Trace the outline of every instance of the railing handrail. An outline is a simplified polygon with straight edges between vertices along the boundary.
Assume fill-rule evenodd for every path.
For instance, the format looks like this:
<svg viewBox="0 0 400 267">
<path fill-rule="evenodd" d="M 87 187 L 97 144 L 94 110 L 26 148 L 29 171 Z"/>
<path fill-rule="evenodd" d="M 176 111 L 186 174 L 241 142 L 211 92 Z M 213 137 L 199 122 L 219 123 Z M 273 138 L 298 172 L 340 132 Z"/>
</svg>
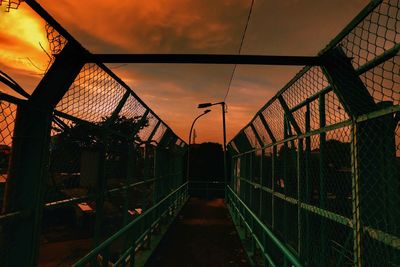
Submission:
<svg viewBox="0 0 400 267">
<path fill-rule="evenodd" d="M 270 239 L 279 249 L 290 262 L 296 267 L 303 267 L 303 266 L 296 256 L 286 247 L 286 245 L 279 240 L 270 229 L 264 225 L 261 221 L 251 210 L 239 197 L 232 189 L 228 184 L 227 186 L 228 190 L 239 202 L 253 218 L 253 219 L 262 229 L 268 236 Z"/>
<path fill-rule="evenodd" d="M 128 224 L 120 229 L 120 230 L 107 239 L 102 243 L 98 245 L 98 246 L 88 253 L 86 255 L 73 265 L 74 267 L 83 266 L 91 260 L 96 256 L 102 251 L 111 245 L 112 243 L 125 234 L 136 224 L 154 210 L 174 195 L 188 184 L 188 182 L 186 182 L 165 197 L 157 203 L 136 218 Z"/>
</svg>

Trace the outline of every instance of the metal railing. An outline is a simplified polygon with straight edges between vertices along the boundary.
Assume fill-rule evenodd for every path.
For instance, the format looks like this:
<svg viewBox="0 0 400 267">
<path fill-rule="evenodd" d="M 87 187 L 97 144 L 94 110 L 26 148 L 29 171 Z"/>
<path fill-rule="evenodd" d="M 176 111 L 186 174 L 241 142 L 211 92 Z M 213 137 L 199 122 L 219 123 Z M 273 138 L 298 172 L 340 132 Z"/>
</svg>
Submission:
<svg viewBox="0 0 400 267">
<path fill-rule="evenodd" d="M 39 263 L 46 264 L 46 251 L 54 251 L 53 246 L 61 246 L 59 262 L 50 264 L 71 265 L 86 253 L 129 225 L 140 225 L 147 228 L 139 233 L 147 240 L 155 226 L 147 224 L 150 219 L 158 225 L 167 210 L 176 209 L 175 203 L 181 205 L 184 190 L 183 163 L 186 143 L 176 135 L 164 121 L 136 95 L 134 91 L 102 63 L 87 63 L 90 53 L 34 0 L 18 1 L 14 8 L 30 9 L 29 14 L 36 13 L 43 30 L 40 34 L 47 37 L 48 44 L 40 44 L 50 58 L 45 73 L 39 73 L 38 86 L 28 94 L 6 71 L 10 69 L 1 70 L 0 77 L 1 89 L 0 98 L 0 199 L 3 209 L 0 215 L 0 266 L 35 266 Z M 21 12 L 7 7 L 6 12 Z M 75 243 L 76 249 L 64 244 Z M 27 70 L 26 77 L 34 76 Z M 22 77 L 25 70 L 20 70 Z M 16 18 L 15 25 L 19 23 Z M 0 16 L 10 15 L 5 13 Z"/>
<path fill-rule="evenodd" d="M 255 263 L 276 266 L 289 265 L 288 257 L 278 245 L 274 237 L 305 266 L 400 266 L 400 209 L 400 124 L 400 27 L 400 2 L 395 0 L 373 1 L 319 54 L 323 60 L 322 66 L 305 67 L 257 113 L 254 117 L 230 142 L 228 146 L 233 157 L 230 199 L 228 203 L 233 214 L 240 213 L 240 220 L 252 235 L 243 237 L 245 242 L 256 243 L 250 251 Z M 263 253 L 262 259 L 257 259 L 257 250 Z M 266 229 L 272 233 L 264 239 Z"/>
<path fill-rule="evenodd" d="M 283 263 L 286 267 L 289 263 L 296 267 L 301 267 L 303 266 L 293 252 L 281 241 L 273 233 L 243 201 L 240 198 L 232 189 L 232 188 L 228 186 L 227 195 L 227 204 L 233 220 L 236 226 L 243 227 L 238 229 L 239 233 L 243 230 L 245 231 L 245 235 L 249 236 L 249 234 L 261 251 L 264 262 L 271 266 L 277 266 L 269 255 L 269 250 L 270 246 L 267 241 L 271 241 L 272 245 L 280 251 L 283 257 Z M 251 260 L 255 252 L 255 244 L 252 244 L 246 248 Z M 251 264 L 255 264 L 254 260 Z"/>
<path fill-rule="evenodd" d="M 165 224 L 165 217 L 169 217 L 167 222 L 171 222 L 180 209 L 186 202 L 188 198 L 188 184 L 187 182 L 166 196 L 146 211 L 103 242 L 72 266 L 74 267 L 85 266 L 89 263 L 95 261 L 103 266 L 107 266 L 111 263 L 116 267 L 119 266 L 125 266 L 128 262 L 130 266 L 135 266 L 135 262 L 139 261 L 136 255 L 138 250 L 150 246 L 152 235 L 155 235 L 160 227 L 161 221 Z M 114 261 L 110 263 L 110 247 L 121 239 L 126 240 L 125 248 L 121 249 Z"/>
</svg>

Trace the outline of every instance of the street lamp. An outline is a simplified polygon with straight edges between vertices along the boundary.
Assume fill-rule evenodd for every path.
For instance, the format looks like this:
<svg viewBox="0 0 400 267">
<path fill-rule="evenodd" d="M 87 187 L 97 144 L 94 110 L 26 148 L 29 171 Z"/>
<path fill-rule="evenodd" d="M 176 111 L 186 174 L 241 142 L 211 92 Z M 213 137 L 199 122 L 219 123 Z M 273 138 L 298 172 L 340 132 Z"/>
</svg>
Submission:
<svg viewBox="0 0 400 267">
<path fill-rule="evenodd" d="M 226 132 L 225 113 L 225 106 L 226 106 L 225 102 L 218 102 L 216 103 L 203 103 L 198 105 L 198 108 L 203 108 L 210 107 L 216 105 L 221 105 L 222 110 L 223 130 L 223 145 L 224 169 L 224 173 L 225 191 L 225 200 L 227 196 L 227 168 L 226 149 Z"/>
<path fill-rule="evenodd" d="M 190 148 L 192 136 L 192 132 L 195 122 L 201 117 L 212 111 L 209 109 L 207 109 L 201 114 L 195 118 L 191 126 L 189 136 L 188 152 L 187 155 L 187 180 L 189 180 L 190 162 L 190 157 L 189 159 L 190 153 Z"/>
</svg>

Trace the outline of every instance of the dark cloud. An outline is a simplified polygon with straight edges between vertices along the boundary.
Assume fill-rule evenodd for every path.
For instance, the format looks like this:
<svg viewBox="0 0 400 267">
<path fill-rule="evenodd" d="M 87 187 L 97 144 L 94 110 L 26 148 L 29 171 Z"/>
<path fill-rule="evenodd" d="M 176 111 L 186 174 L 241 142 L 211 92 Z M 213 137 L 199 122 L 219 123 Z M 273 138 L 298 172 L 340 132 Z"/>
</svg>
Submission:
<svg viewBox="0 0 400 267">
<path fill-rule="evenodd" d="M 117 1 L 102 1 L 40 0 L 39 2 L 69 31 L 92 52 L 105 53 L 237 53 L 251 0 L 204 0 L 198 1 L 176 0 L 138 1 L 125 0 Z M 317 1 L 305 0 L 266 1 L 256 0 L 242 52 L 248 54 L 314 55 L 321 49 L 367 4 L 368 0 L 321 0 Z M 178 65 L 142 64 L 123 66 L 113 64 L 114 71 L 124 79 L 146 103 L 170 125 L 176 133 L 186 140 L 192 119 L 202 111 L 196 109 L 197 104 L 203 102 L 220 101 L 225 94 L 233 65 Z M 228 139 L 234 136 L 254 115 L 300 68 L 296 67 L 272 67 L 238 66 L 227 102 L 229 106 L 227 117 Z M 197 125 L 198 141 L 221 141 L 221 111 L 215 106 L 212 112 L 200 120 Z"/>
</svg>

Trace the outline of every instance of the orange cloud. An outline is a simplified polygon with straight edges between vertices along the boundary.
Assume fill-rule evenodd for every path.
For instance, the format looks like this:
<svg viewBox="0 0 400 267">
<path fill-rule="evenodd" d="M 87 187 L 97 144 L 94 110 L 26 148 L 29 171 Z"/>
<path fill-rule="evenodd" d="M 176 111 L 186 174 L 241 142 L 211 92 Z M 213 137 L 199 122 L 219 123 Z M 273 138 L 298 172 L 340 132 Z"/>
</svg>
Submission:
<svg viewBox="0 0 400 267">
<path fill-rule="evenodd" d="M 146 1 L 121 1 L 117 3 L 109 1 L 98 1 L 94 3 L 90 1 L 68 1 L 64 0 L 56 1 L 39 1 L 74 34 L 79 35 L 78 39 L 88 46 L 91 51 L 100 52 L 130 51 L 135 53 L 152 52 L 197 52 L 208 50 L 222 53 L 232 49 L 232 42 L 239 43 L 241 29 L 236 27 L 235 21 L 243 21 L 246 17 L 246 11 L 248 7 L 248 0 L 222 1 L 214 1 L 210 0 L 200 1 L 172 0 Z M 225 11 L 229 8 L 229 12 Z"/>
<path fill-rule="evenodd" d="M 32 81 L 26 81 L 30 79 L 34 80 L 38 83 L 39 77 L 34 77 L 43 73 L 47 66 L 49 58 L 39 45 L 42 45 L 43 49 L 48 50 L 48 43 L 44 26 L 45 23 L 31 10 L 27 6 L 22 6 L 17 10 L 12 10 L 8 13 L 3 12 L 4 6 L 0 6 L 0 10 L 1 14 L 0 19 L 0 68 L 18 81 L 27 91 L 31 92 L 34 88 Z M 8 92 L 8 89 L 2 86 L 1 89 Z"/>
<path fill-rule="evenodd" d="M 96 1 L 40 0 L 39 2 L 74 36 L 90 51 L 100 53 L 237 53 L 250 2 L 246 0 L 197 1 L 175 0 L 143 1 L 122 0 L 118 1 Z M 352 17 L 366 4 L 368 0 L 306 1 L 256 1 L 242 52 L 246 54 L 279 54 L 294 55 L 315 54 L 339 32 Z M 225 93 L 233 66 L 136 64 L 113 69 L 133 90 L 179 135 L 186 140 L 192 119 L 202 111 L 196 108 L 198 103 L 221 101 Z M 227 100 L 228 105 L 227 124 L 228 140 L 233 136 L 254 116 L 255 112 L 297 72 L 299 68 L 277 67 L 252 67 L 239 66 Z M 214 107 L 213 112 L 200 120 L 196 127 L 198 134 L 197 142 L 222 140 L 221 125 L 221 112 L 219 107 Z M 22 47 L 18 52 L 26 50 L 30 57 L 39 62 L 40 56 L 46 59 L 38 46 L 38 37 L 25 44 L 17 37 L 10 37 L 7 29 L 2 30 L 8 33 L 0 37 L 1 47 L 9 53 L 14 52 L 13 44 L 17 43 Z M 5 60 L 0 57 L 0 68 L 5 65 L 19 68 L 12 73 L 23 78 L 22 70 L 35 71 L 28 63 L 9 64 L 10 59 Z M 0 18 L 0 26 L 4 17 L 23 12 L 23 4 L 20 9 Z M 31 77 L 24 82 L 32 81 Z M 32 17 L 32 13 L 25 16 Z"/>
</svg>

